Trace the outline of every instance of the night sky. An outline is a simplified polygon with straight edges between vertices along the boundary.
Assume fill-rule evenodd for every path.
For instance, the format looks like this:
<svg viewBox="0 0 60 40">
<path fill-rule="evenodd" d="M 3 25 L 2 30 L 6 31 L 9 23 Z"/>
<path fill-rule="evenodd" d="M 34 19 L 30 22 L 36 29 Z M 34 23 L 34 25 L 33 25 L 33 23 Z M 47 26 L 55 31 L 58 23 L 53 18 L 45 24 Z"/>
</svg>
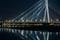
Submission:
<svg viewBox="0 0 60 40">
<path fill-rule="evenodd" d="M 11 19 L 17 16 L 22 12 L 30 7 L 39 0 L 0 0 L 0 16 L 3 16 L 7 18 Z M 49 7 L 50 7 L 58 13 L 60 13 L 60 0 L 49 0 Z"/>
</svg>

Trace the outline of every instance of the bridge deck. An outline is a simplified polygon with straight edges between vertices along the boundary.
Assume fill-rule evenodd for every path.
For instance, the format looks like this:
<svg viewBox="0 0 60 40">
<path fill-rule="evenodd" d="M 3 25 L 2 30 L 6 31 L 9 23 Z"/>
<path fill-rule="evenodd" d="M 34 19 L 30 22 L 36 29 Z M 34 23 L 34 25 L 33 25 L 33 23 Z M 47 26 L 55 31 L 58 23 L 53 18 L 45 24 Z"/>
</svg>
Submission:
<svg viewBox="0 0 60 40">
<path fill-rule="evenodd" d="M 2 28 L 10 28 L 14 29 L 27 30 L 36 30 L 49 31 L 59 31 L 60 29 L 59 29 L 60 27 L 60 23 L 2 23 L 0 26 Z"/>
</svg>

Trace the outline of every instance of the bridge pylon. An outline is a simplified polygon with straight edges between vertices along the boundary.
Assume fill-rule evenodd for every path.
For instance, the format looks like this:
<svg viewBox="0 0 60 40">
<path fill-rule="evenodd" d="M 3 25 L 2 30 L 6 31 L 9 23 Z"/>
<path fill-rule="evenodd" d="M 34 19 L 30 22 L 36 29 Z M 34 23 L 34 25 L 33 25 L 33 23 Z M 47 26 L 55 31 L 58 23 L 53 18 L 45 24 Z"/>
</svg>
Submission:
<svg viewBox="0 0 60 40">
<path fill-rule="evenodd" d="M 49 11 L 48 6 L 48 0 L 45 0 L 45 10 L 43 20 L 43 22 L 47 22 L 50 23 Z"/>
</svg>

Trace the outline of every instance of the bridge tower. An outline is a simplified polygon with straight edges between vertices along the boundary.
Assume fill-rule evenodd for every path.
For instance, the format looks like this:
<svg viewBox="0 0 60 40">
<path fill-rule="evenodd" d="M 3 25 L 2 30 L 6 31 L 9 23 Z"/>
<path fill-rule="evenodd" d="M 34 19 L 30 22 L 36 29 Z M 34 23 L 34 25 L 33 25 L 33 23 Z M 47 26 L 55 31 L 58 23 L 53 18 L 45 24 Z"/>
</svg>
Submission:
<svg viewBox="0 0 60 40">
<path fill-rule="evenodd" d="M 48 0 L 45 0 L 45 10 L 43 20 L 43 22 L 47 22 L 50 23 L 49 11 L 48 6 Z"/>
</svg>

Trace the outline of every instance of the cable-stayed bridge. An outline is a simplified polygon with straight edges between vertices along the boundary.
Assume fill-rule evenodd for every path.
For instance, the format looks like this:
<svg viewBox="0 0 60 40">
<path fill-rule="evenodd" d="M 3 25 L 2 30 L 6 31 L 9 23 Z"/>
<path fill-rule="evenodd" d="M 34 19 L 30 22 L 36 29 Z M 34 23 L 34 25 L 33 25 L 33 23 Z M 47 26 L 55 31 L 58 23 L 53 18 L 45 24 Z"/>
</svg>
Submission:
<svg viewBox="0 0 60 40">
<path fill-rule="evenodd" d="M 55 17 L 54 15 L 50 15 L 51 13 L 49 12 L 49 7 L 48 7 L 48 0 L 40 0 L 35 4 L 31 7 L 19 15 L 16 18 L 13 18 L 12 20 L 5 20 L 5 21 L 2 21 L 0 22 L 0 27 L 2 27 L 0 28 L 0 31 L 8 31 L 8 32 L 16 33 L 19 37 L 22 38 L 22 40 L 59 40 L 60 39 L 60 32 L 47 32 L 47 30 L 52 31 L 53 30 L 53 31 L 57 31 L 58 28 L 60 25 L 59 17 Z M 33 29 L 34 31 L 30 30 Z M 55 26 L 58 26 L 58 27 L 55 27 Z M 26 30 L 26 29 L 29 29 L 29 30 Z M 39 30 L 38 32 L 37 30 Z M 45 26 L 47 26 L 45 27 Z M 41 30 L 43 30 L 41 31 Z M 54 30 L 53 29 L 54 29 Z M 56 39 L 55 39 L 56 38 Z"/>
<path fill-rule="evenodd" d="M 2 23 L 0 23 L 3 27 L 9 27 L 10 28 L 10 27 L 16 27 L 19 28 L 19 27 L 29 27 L 30 30 L 30 27 L 31 27 L 31 29 L 34 29 L 34 27 L 31 27 L 31 26 L 38 26 L 35 29 L 38 29 L 39 28 L 41 29 L 41 28 L 46 28 L 43 30 L 48 29 L 49 30 L 49 28 L 52 28 L 56 26 L 60 26 L 60 21 L 59 21 L 59 17 L 55 16 L 54 14 L 56 13 L 53 13 L 53 15 L 51 15 L 51 12 L 49 12 L 48 0 L 40 0 L 34 4 L 33 6 L 26 10 L 27 10 L 19 14 L 21 14 L 14 18 L 10 20 L 4 20 L 4 21 L 2 21 Z M 42 27 L 42 26 L 46 26 L 46 27 Z M 21 29 L 24 29 L 24 28 L 21 28 Z M 28 29 L 28 28 L 25 28 L 25 29 Z M 51 27 L 52 25 L 53 27 Z M 48 27 L 48 26 L 50 26 Z M 57 27 L 56 27 L 57 28 Z M 55 28 L 54 29 L 55 29 Z"/>
<path fill-rule="evenodd" d="M 51 13 L 49 11 L 48 4 L 48 0 L 39 0 L 36 4 L 31 7 L 19 15 L 17 17 L 12 19 L 12 21 L 17 20 L 22 20 L 23 22 L 26 21 L 35 21 L 33 22 L 40 21 L 49 23 L 53 21 L 55 22 L 59 22 L 59 18 L 57 17 L 53 18 L 54 16 L 55 15 L 50 15 Z M 54 13 L 53 12 L 53 14 L 54 14 Z"/>
<path fill-rule="evenodd" d="M 60 24 L 59 17 L 57 16 L 56 15 L 55 13 L 52 13 L 53 15 L 51 15 L 51 12 L 49 12 L 48 0 L 40 0 L 37 2 L 31 7 L 25 11 L 21 13 L 19 13 L 21 14 L 16 17 L 10 20 L 4 20 L 6 21 L 2 22 L 3 24 L 1 25 L 6 26 L 40 26 L 44 24 L 45 25 L 46 24 L 55 26 L 59 26 Z M 55 15 L 54 15 L 54 14 L 55 14 Z"/>
<path fill-rule="evenodd" d="M 10 20 L 6 20 L 9 22 L 39 22 L 42 23 L 40 22 L 45 23 L 52 23 L 50 22 L 60 23 L 59 18 L 59 16 L 58 18 L 55 14 L 55 16 L 50 14 L 52 13 L 49 12 L 48 1 L 48 0 L 40 0 L 31 7 L 25 11 L 21 13 L 19 13 L 21 14 L 16 17 Z M 54 13 L 53 12 L 53 14 L 54 14 Z"/>
</svg>

